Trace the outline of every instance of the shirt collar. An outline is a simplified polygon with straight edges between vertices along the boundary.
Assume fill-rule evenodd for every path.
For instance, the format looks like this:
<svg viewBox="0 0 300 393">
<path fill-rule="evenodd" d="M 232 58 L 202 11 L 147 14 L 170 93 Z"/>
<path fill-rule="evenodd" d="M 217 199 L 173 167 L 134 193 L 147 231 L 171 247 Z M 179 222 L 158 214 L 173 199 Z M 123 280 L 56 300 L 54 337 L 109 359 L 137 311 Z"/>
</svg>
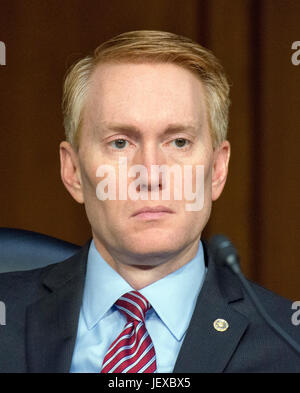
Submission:
<svg viewBox="0 0 300 393">
<path fill-rule="evenodd" d="M 176 271 L 140 290 L 140 291 L 148 300 L 159 317 L 175 337 L 180 340 L 188 327 L 205 275 L 205 269 L 203 247 L 200 241 L 196 256 L 189 262 Z M 86 278 L 83 299 L 83 313 L 88 329 L 92 329 L 95 325 L 111 308 L 120 296 L 127 292 L 134 290 L 102 257 L 95 247 L 93 240 L 89 249 Z"/>
<path fill-rule="evenodd" d="M 202 243 L 200 241 L 196 256 L 190 261 L 177 270 L 161 279 L 142 289 L 140 291 L 149 301 L 155 311 L 177 340 L 181 340 L 189 325 L 194 309 L 205 275 L 206 270 L 204 260 L 204 255 Z"/>
<path fill-rule="evenodd" d="M 88 257 L 86 277 L 83 299 L 83 313 L 88 329 L 92 329 L 97 322 L 104 317 L 105 314 L 124 293 L 134 290 L 108 263 L 104 260 L 96 248 L 93 239 L 90 246 Z"/>
</svg>

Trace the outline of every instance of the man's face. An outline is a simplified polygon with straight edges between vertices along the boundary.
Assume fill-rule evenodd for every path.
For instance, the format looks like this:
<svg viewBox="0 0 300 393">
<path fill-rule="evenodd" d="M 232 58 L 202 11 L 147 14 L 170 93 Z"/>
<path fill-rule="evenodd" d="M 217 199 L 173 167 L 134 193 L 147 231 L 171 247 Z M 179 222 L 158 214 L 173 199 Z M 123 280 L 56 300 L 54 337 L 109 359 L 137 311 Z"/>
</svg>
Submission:
<svg viewBox="0 0 300 393">
<path fill-rule="evenodd" d="M 102 64 L 96 69 L 91 78 L 83 115 L 83 120 L 78 152 L 67 147 L 69 159 L 62 159 L 62 172 L 72 160 L 74 171 L 74 185 L 66 185 L 76 201 L 84 203 L 96 245 L 108 259 L 112 256 L 127 256 L 130 265 L 130 256 L 138 257 L 142 264 L 150 255 L 153 264 L 159 263 L 158 255 L 175 255 L 199 240 L 202 231 L 210 215 L 212 200 L 217 199 L 221 192 L 225 182 L 229 155 L 229 142 L 214 151 L 209 130 L 204 88 L 200 80 L 190 72 L 173 64 Z M 188 165 L 194 167 L 190 181 L 195 192 L 197 180 L 196 165 L 204 166 L 204 205 L 199 211 L 187 211 L 186 204 L 192 202 L 186 200 L 183 191 L 181 201 L 174 198 L 174 177 L 170 176 L 170 200 L 162 200 L 162 192 L 165 187 L 161 179 L 150 175 L 152 165 L 178 166 L 184 175 L 184 167 Z M 126 200 L 119 200 L 119 181 L 126 182 L 128 189 L 134 178 L 119 176 L 119 162 L 121 158 L 126 159 L 127 170 L 137 165 L 141 165 L 148 170 L 148 177 L 142 177 L 142 184 L 135 189 L 141 199 L 133 200 L 127 196 Z M 106 164 L 115 170 L 116 200 L 100 200 L 96 193 L 97 186 L 106 176 L 97 176 L 97 169 Z M 161 206 L 170 212 L 136 214 L 140 209 Z M 151 192 L 155 191 L 160 200 L 151 200 Z"/>
</svg>

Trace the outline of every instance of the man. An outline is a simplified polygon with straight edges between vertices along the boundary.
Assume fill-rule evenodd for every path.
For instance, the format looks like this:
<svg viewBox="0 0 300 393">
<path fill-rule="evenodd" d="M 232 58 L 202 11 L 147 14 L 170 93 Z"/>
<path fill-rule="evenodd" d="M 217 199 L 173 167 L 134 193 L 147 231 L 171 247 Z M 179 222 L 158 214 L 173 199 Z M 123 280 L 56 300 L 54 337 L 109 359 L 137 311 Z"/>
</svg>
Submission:
<svg viewBox="0 0 300 393">
<path fill-rule="evenodd" d="M 226 137 L 229 99 L 229 87 L 221 65 L 210 52 L 188 39 L 170 33 L 151 31 L 137 31 L 120 35 L 101 45 L 96 51 L 73 66 L 65 80 L 63 107 L 67 140 L 60 144 L 61 175 L 64 185 L 76 201 L 84 204 L 94 238 L 69 260 L 48 267 L 27 272 L 3 274 L 0 278 L 0 297 L 7 306 L 7 324 L 0 337 L 0 369 L 6 372 L 276 372 L 296 372 L 300 370 L 300 357 L 262 321 L 235 276 L 225 267 L 217 267 L 200 235 L 209 219 L 212 203 L 221 195 L 227 176 L 230 148 Z M 270 314 L 299 341 L 299 330 L 291 324 L 291 303 L 255 285 L 251 284 Z"/>
</svg>

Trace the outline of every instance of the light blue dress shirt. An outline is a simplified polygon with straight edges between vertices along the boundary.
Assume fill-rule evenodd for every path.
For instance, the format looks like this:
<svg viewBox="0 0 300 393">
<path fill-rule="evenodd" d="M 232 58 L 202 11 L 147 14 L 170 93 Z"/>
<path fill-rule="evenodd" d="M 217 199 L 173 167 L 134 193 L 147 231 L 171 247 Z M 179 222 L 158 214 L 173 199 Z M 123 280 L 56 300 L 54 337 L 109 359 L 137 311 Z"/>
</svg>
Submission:
<svg viewBox="0 0 300 393">
<path fill-rule="evenodd" d="M 71 366 L 70 372 L 83 372 L 95 373 L 100 372 L 104 357 L 110 345 L 122 331 L 127 320 L 117 309 L 114 305 L 118 298 L 127 292 L 134 290 L 100 255 L 92 241 L 89 250 L 85 285 L 76 341 Z M 152 339 L 156 354 L 157 372 L 162 373 L 172 372 L 195 306 L 204 278 L 206 269 L 205 267 L 202 243 L 200 242 L 196 256 L 191 261 L 172 273 L 140 290 L 153 307 L 147 312 L 145 323 L 149 334 Z"/>
</svg>

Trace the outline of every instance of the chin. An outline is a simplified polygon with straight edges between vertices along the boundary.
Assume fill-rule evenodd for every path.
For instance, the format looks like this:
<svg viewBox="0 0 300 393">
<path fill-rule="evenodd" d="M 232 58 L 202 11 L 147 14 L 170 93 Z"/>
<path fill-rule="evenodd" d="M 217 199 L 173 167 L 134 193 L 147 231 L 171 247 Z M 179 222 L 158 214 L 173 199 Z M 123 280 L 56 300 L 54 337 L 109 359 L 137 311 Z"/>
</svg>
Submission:
<svg viewBox="0 0 300 393">
<path fill-rule="evenodd" d="M 169 233 L 165 229 L 163 232 L 159 231 L 153 231 L 153 233 L 145 233 L 135 234 L 131 239 L 127 236 L 126 248 L 135 254 L 147 255 L 151 254 L 155 255 L 158 254 L 171 253 L 176 251 L 184 245 L 185 241 L 184 237 L 181 235 L 173 232 Z"/>
</svg>

